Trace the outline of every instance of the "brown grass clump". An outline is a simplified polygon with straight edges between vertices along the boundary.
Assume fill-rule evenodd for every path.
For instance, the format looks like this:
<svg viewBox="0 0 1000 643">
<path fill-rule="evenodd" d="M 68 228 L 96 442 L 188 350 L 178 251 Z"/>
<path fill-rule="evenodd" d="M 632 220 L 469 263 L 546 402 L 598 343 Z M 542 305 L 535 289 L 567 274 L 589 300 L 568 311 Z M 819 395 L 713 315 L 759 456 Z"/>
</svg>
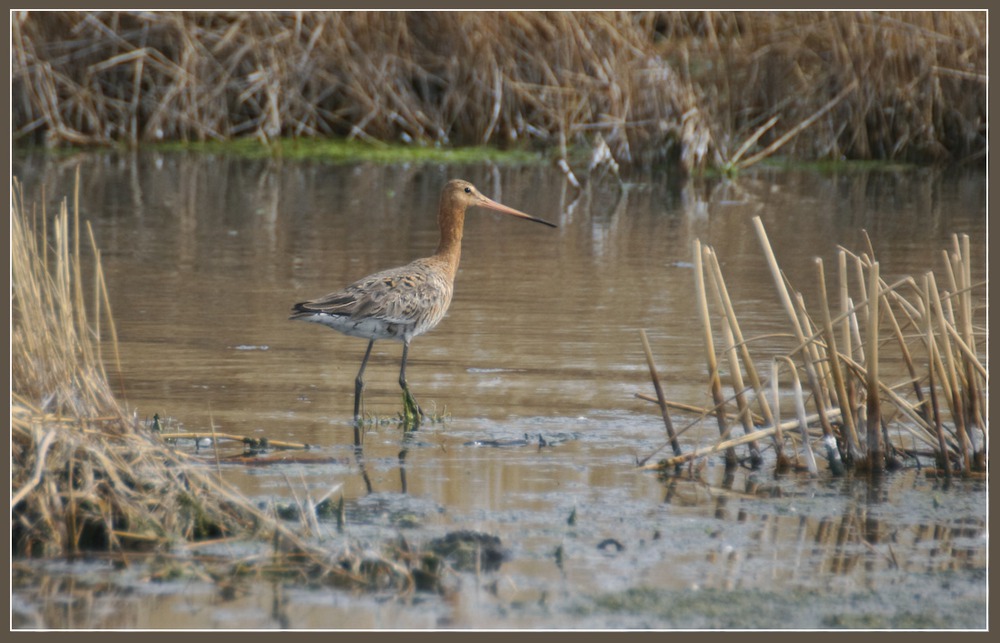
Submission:
<svg viewBox="0 0 1000 643">
<path fill-rule="evenodd" d="M 972 283 L 970 237 L 955 235 L 952 248 L 944 252 L 944 278 L 931 271 L 888 284 L 880 277 L 879 264 L 872 252 L 856 253 L 840 248 L 834 288 L 828 294 L 826 273 L 821 259 L 815 259 L 819 301 L 811 311 L 777 264 L 759 216 L 753 222 L 788 322 L 793 349 L 772 359 L 769 370 L 759 369 L 750 355 L 751 338 L 744 338 L 714 250 L 694 241 L 696 284 L 715 408 L 701 411 L 717 418 L 721 439 L 712 447 L 681 453 L 670 422 L 667 427 L 675 455 L 652 466 L 665 472 L 694 459 L 725 451 L 729 468 L 737 464 L 735 448 L 745 444 L 751 449 L 747 460 L 754 469 L 761 465 L 757 441 L 771 441 L 779 471 L 798 459 L 797 466 L 815 475 L 819 470 L 813 448 L 823 454 L 833 475 L 849 470 L 880 472 L 916 458 L 933 460 L 938 476 L 980 475 L 986 472 L 988 447 L 986 398 L 987 372 L 982 359 L 985 329 L 975 323 L 975 292 L 985 289 L 985 283 Z M 779 385 L 782 380 L 792 393 L 793 408 L 782 416 Z M 667 402 L 660 396 L 639 396 L 657 402 L 666 417 L 667 406 L 691 411 L 691 407 Z M 725 362 L 716 358 L 716 344 L 720 345 Z M 734 427 L 740 426 L 743 437 L 733 437 Z"/>
<path fill-rule="evenodd" d="M 334 136 L 429 145 L 534 145 L 552 150 L 565 162 L 577 144 L 592 150 L 592 163 L 607 158 L 623 164 L 679 159 L 684 169 L 746 166 L 778 151 L 805 159 L 958 160 L 985 155 L 985 12 L 161 12 L 20 12 L 12 18 L 12 124 L 16 138 L 34 137 L 50 144 L 135 144 L 152 141 Z"/>
<path fill-rule="evenodd" d="M 93 284 L 85 283 L 82 269 L 79 218 L 70 216 L 65 200 L 52 226 L 53 247 L 49 247 L 45 212 L 31 225 L 23 211 L 17 182 L 11 211 L 12 333 L 11 343 L 12 551 L 15 555 L 44 556 L 79 553 L 84 550 L 127 550 L 137 546 L 242 533 L 253 526 L 255 517 L 211 496 L 213 485 L 179 456 L 144 436 L 128 418 L 114 396 L 104 370 L 100 338 L 102 309 L 109 327 L 111 319 L 98 256 Z M 34 229 L 40 219 L 43 230 Z"/>
</svg>

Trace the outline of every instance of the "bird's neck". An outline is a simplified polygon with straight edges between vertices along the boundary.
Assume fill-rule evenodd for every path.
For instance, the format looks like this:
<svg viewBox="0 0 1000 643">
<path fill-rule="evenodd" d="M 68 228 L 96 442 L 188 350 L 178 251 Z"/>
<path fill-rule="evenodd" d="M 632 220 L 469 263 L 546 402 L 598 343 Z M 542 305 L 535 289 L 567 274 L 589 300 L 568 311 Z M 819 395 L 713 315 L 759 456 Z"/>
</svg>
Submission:
<svg viewBox="0 0 1000 643">
<path fill-rule="evenodd" d="M 456 273 L 460 258 L 465 210 L 460 207 L 448 207 L 450 204 L 443 204 L 439 214 L 440 242 L 434 256 L 446 264 L 452 276 Z"/>
</svg>

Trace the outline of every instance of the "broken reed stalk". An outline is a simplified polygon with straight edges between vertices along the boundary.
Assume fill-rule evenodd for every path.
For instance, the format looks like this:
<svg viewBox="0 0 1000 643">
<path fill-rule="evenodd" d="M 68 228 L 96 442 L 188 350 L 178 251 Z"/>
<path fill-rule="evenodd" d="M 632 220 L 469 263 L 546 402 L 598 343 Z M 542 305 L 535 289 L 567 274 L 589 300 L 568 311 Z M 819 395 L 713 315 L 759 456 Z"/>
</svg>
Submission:
<svg viewBox="0 0 1000 643">
<path fill-rule="evenodd" d="M 794 363 L 789 357 L 782 356 L 777 358 L 787 362 L 792 379 L 793 389 L 793 400 L 799 429 L 802 436 L 802 447 L 805 455 L 806 465 L 808 471 L 810 475 L 818 475 L 818 467 L 811 447 L 808 430 L 808 420 L 805 409 L 804 395 L 798 373 Z"/>
<path fill-rule="evenodd" d="M 884 318 L 888 320 L 911 381 L 911 387 L 917 400 L 917 409 L 926 419 L 926 406 L 924 396 L 912 357 L 901 328 L 893 311 L 889 298 L 884 296 L 881 305 Z M 919 331 L 915 323 L 913 328 Z"/>
<path fill-rule="evenodd" d="M 935 446 L 931 438 L 933 434 L 933 429 L 917 411 L 915 407 L 897 393 L 891 385 L 880 381 L 878 385 L 882 397 L 887 400 L 912 423 L 913 427 L 903 424 L 899 426 L 932 448 Z M 868 377 L 865 367 L 844 356 L 844 364 L 852 373 L 856 377 L 864 383 Z"/>
<path fill-rule="evenodd" d="M 661 410 L 661 413 L 669 440 L 675 456 L 681 455 L 681 449 L 670 417 L 667 403 L 657 371 L 645 329 L 640 329 L 640 336 L 654 388 L 656 395 L 656 401 Z"/>
<path fill-rule="evenodd" d="M 752 220 L 771 272 L 780 299 L 791 323 L 794 334 L 799 345 L 798 350 L 804 365 L 810 388 L 813 394 L 813 400 L 820 418 L 825 436 L 832 436 L 833 431 L 825 412 L 823 404 L 823 396 L 814 363 L 809 357 L 807 349 L 808 341 L 804 332 L 795 308 L 784 281 L 783 276 L 769 242 L 762 222 L 759 216 L 755 216 Z"/>
<path fill-rule="evenodd" d="M 964 299 L 963 314 L 964 320 L 962 337 L 968 352 L 964 351 L 966 368 L 971 371 L 978 364 L 978 360 L 974 358 L 976 351 L 976 345 L 973 322 L 972 288 L 970 242 L 969 234 L 962 234 L 961 239 L 961 251 L 960 258 L 963 269 L 963 287 L 961 291 Z M 971 383 L 970 390 L 970 402 L 979 427 L 985 427 L 985 413 L 982 406 L 983 394 L 978 382 L 969 371 L 968 378 Z M 985 442 L 985 430 L 983 433 Z"/>
<path fill-rule="evenodd" d="M 971 469 L 970 448 L 965 428 L 965 415 L 962 409 L 958 380 L 951 343 L 946 330 L 948 323 L 945 318 L 942 302 L 933 273 L 927 273 L 927 277 L 930 288 L 930 306 L 936 315 L 937 327 L 941 335 L 941 341 L 944 346 L 943 356 L 939 349 L 935 348 L 934 353 L 936 357 L 935 364 L 939 371 L 939 377 L 946 400 L 949 406 L 951 419 L 955 425 L 960 459 L 963 473 L 969 473 Z M 936 346 L 937 342 L 936 335 L 930 338 Z"/>
<path fill-rule="evenodd" d="M 775 428 L 774 437 L 775 444 L 784 444 L 784 437 L 782 432 L 781 411 L 780 388 L 779 368 L 777 360 L 771 359 L 771 390 L 773 397 L 773 417 L 772 426 Z M 783 457 L 777 457 L 776 468 L 779 472 L 784 471 L 790 464 L 784 456 L 783 447 L 782 450 L 776 452 Z"/>
<path fill-rule="evenodd" d="M 869 470 L 874 473 L 884 471 L 886 456 L 882 440 L 881 425 L 882 418 L 879 394 L 879 277 L 879 262 L 873 261 L 869 267 L 869 283 L 868 327 L 866 358 L 867 384 L 866 396 L 867 428 L 867 456 Z"/>
<path fill-rule="evenodd" d="M 703 337 L 705 344 L 705 355 L 707 362 L 711 392 L 716 410 L 716 417 L 720 433 L 723 439 L 729 434 L 730 429 L 727 421 L 718 367 L 714 345 L 710 315 L 708 310 L 707 297 L 701 247 L 701 242 L 695 239 L 692 244 L 694 261 L 695 287 L 699 317 L 702 323 Z M 728 448 L 725 457 L 727 470 L 735 468 L 738 463 L 737 457 L 734 449 Z"/>
<path fill-rule="evenodd" d="M 970 241 L 968 234 L 952 235 L 955 248 L 954 260 L 956 264 L 956 272 L 961 277 L 956 293 L 960 298 L 960 329 L 949 329 L 961 353 L 967 387 L 965 404 L 968 415 L 967 424 L 973 423 L 978 427 L 985 427 L 985 414 L 981 408 L 982 392 L 974 371 L 978 360 L 974 358 L 975 352 L 975 340 L 972 317 L 972 291 Z"/>
<path fill-rule="evenodd" d="M 859 83 L 855 79 L 835 97 L 783 135 L 762 151 L 740 162 L 735 163 L 735 167 L 742 169 L 750 166 L 760 161 L 774 153 L 802 131 L 811 125 L 857 89 Z"/>
<path fill-rule="evenodd" d="M 868 284 L 865 275 L 865 267 L 871 264 L 872 259 L 867 255 L 853 255 L 856 282 L 860 297 L 856 300 L 864 303 L 870 300 L 868 289 Z M 858 308 L 852 309 L 856 317 L 859 312 L 861 318 L 858 322 L 859 328 L 861 324 L 867 325 L 870 312 L 869 306 L 861 304 Z M 860 350 L 864 350 L 866 345 L 861 339 L 859 334 L 856 338 Z"/>
<path fill-rule="evenodd" d="M 714 413 L 714 409 L 701 409 L 698 418 L 683 427 L 675 433 L 675 437 L 679 439 L 683 435 L 690 429 L 700 424 L 705 418 Z M 656 455 L 663 447 L 661 446 L 646 456 L 641 458 L 637 458 L 637 464 L 641 467 L 650 459 Z M 656 398 L 643 394 L 636 394 L 636 397 L 656 403 L 659 403 Z M 675 452 L 674 457 L 670 459 L 683 458 L 682 452 Z M 670 405 L 678 405 L 667 402 Z M 739 419 L 734 417 L 733 419 Z"/>
<path fill-rule="evenodd" d="M 946 477 L 950 478 L 952 468 L 949 461 L 947 444 L 935 385 L 935 370 L 939 357 L 933 331 L 933 317 L 929 314 L 925 314 L 926 332 L 925 339 L 928 356 L 928 372 L 927 377 L 933 422 L 938 443 L 937 463 L 939 469 L 944 469 Z M 927 274 L 924 279 L 925 298 L 927 303 L 927 310 L 930 311 L 931 291 L 932 284 L 931 275 Z"/>
<path fill-rule="evenodd" d="M 838 273 L 840 320 L 841 343 L 843 348 L 843 353 L 849 357 L 854 358 L 852 327 L 853 303 L 850 296 L 847 268 L 847 255 L 841 248 L 838 252 Z M 857 384 L 854 378 L 848 378 L 846 383 L 847 407 L 852 414 L 852 423 L 857 427 L 857 415 L 855 411 L 858 407 Z M 857 437 L 857 430 L 854 435 Z"/>
<path fill-rule="evenodd" d="M 773 436 L 777 430 L 772 427 L 755 431 L 736 438 L 721 441 L 715 445 L 698 449 L 669 458 L 653 464 L 640 466 L 641 469 L 664 470 L 674 467 L 727 450 L 762 439 Z"/>
<path fill-rule="evenodd" d="M 737 354 L 737 344 L 744 350 L 744 363 L 747 367 L 748 376 L 755 385 L 754 390 L 756 398 L 761 400 L 759 380 L 748 357 L 746 346 L 739 328 L 715 252 L 710 247 L 704 246 L 704 254 L 708 269 L 708 274 L 717 305 L 722 314 L 721 323 L 734 393 L 745 434 L 753 433 L 754 429 L 752 413 L 743 393 L 745 389 L 739 358 Z M 755 469 L 759 468 L 763 461 L 756 441 L 749 443 L 751 467 Z M 766 396 L 763 396 L 762 408 L 769 422 L 773 424 L 766 401 Z M 777 451 L 780 457 L 780 445 Z"/>
<path fill-rule="evenodd" d="M 819 341 L 820 332 L 815 328 L 805 304 L 804 296 L 796 291 L 794 299 L 801 326 L 807 341 L 803 349 L 807 358 L 813 363 L 817 374 L 817 392 L 820 397 L 820 403 L 824 409 L 831 406 L 829 391 L 832 387 L 832 381 L 825 355 L 825 346 Z"/>
<path fill-rule="evenodd" d="M 849 459 L 853 462 L 860 456 L 860 445 L 854 420 L 854 413 L 847 391 L 847 387 L 838 352 L 836 338 L 830 312 L 822 258 L 816 258 L 815 263 L 817 270 L 819 297 L 824 336 L 829 367 L 840 409 L 842 422 L 847 428 L 846 442 Z"/>
<path fill-rule="evenodd" d="M 728 161 L 728 164 L 733 167 L 739 169 L 743 167 L 739 162 L 742 157 L 749 149 L 762 135 L 773 127 L 779 120 L 778 116 L 772 116 L 768 121 L 755 130 L 753 134 L 745 140 Z"/>
<path fill-rule="evenodd" d="M 641 467 L 643 469 L 658 469 L 662 470 L 715 454 L 727 449 L 770 437 L 781 436 L 784 430 L 797 429 L 803 425 L 797 415 L 797 419 L 785 421 L 779 421 L 775 424 L 768 427 L 757 429 L 753 432 L 739 437 L 720 441 L 714 445 L 693 450 L 683 454 Z M 772 360 L 773 373 L 772 382 L 778 382 L 778 360 Z M 818 414 L 804 416 L 808 426 L 818 421 Z M 780 402 L 776 399 L 773 407 L 776 411 L 780 410 Z M 831 409 L 827 413 L 832 417 L 836 417 L 837 409 Z M 778 391 L 778 386 L 774 386 L 774 392 Z"/>
<path fill-rule="evenodd" d="M 706 417 L 714 413 L 714 409 L 706 408 L 674 401 L 665 400 L 665 404 L 669 407 L 677 410 L 694 414 L 700 417 Z M 635 398 L 659 404 L 659 400 L 656 397 L 641 393 L 635 393 Z M 741 418 L 736 414 L 727 412 L 727 419 L 731 421 L 737 421 Z M 761 416 L 751 415 L 755 425 L 765 423 Z M 677 431 L 678 438 L 682 433 L 682 431 Z"/>
</svg>

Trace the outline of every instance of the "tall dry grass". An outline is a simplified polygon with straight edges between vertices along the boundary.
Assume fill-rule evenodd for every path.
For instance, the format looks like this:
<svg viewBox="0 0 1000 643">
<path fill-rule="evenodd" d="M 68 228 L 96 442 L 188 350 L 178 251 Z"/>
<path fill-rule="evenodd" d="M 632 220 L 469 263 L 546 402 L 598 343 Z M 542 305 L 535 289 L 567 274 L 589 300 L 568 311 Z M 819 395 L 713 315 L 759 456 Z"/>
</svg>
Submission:
<svg viewBox="0 0 1000 643">
<path fill-rule="evenodd" d="M 688 15 L 689 20 L 665 19 L 658 26 L 668 41 L 683 41 L 668 57 L 683 73 L 685 80 L 699 89 L 700 103 L 725 158 L 729 159 L 744 140 L 775 117 L 779 120 L 760 140 L 762 148 L 827 107 L 804 134 L 792 138 L 782 150 L 793 157 L 808 159 L 887 159 L 919 162 L 981 160 L 985 157 L 986 113 L 986 12 L 948 11 L 849 12 L 716 12 Z"/>
<path fill-rule="evenodd" d="M 565 160 L 574 145 L 608 150 L 619 164 L 679 159 L 686 169 L 744 163 L 781 151 L 802 158 L 966 159 L 985 152 L 985 12 L 804 12 L 263 12 L 135 12 L 16 13 L 12 19 L 13 125 L 16 138 L 41 138 L 51 144 L 139 143 L 148 141 L 331 136 L 444 145 L 527 144 L 553 149 Z"/>
<path fill-rule="evenodd" d="M 53 142 L 85 143 L 136 142 L 165 139 L 204 140 L 246 135 L 269 139 L 281 136 L 347 136 L 365 139 L 443 144 L 504 144 L 523 140 L 565 146 L 600 133 L 621 160 L 678 151 L 675 143 L 701 131 L 692 97 L 673 70 L 651 50 L 643 31 L 628 14 L 450 13 L 421 12 L 169 13 L 97 13 L 19 14 L 14 21 L 15 130 L 20 137 L 37 131 Z M 693 139 L 685 146 L 689 154 L 705 156 L 709 146 Z"/>
<path fill-rule="evenodd" d="M 103 365 L 116 362 L 114 334 L 98 253 L 92 278 L 85 276 L 83 253 L 96 250 L 88 225 L 89 249 L 83 242 L 77 206 L 71 216 L 65 199 L 48 231 L 45 213 L 26 214 L 19 185 L 14 181 L 11 211 L 11 332 L 12 554 L 38 556 L 78 553 L 85 550 L 117 550 L 239 532 L 253 524 L 252 515 L 228 508 L 207 489 L 216 486 L 179 457 L 143 434 L 117 401 Z M 112 337 L 110 355 L 103 355 L 102 334 Z"/>
</svg>

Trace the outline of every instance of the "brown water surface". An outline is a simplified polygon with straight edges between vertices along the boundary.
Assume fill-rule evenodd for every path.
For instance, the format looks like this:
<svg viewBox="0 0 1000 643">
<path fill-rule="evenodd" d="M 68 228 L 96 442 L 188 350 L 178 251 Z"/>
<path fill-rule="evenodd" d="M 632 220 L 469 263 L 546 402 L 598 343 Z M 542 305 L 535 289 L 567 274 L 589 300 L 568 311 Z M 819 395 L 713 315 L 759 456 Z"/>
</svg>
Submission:
<svg viewBox="0 0 1000 643">
<path fill-rule="evenodd" d="M 397 602 L 258 583 L 220 610 L 207 585 L 163 588 L 125 610 L 101 611 L 99 599 L 79 613 L 38 608 L 47 591 L 61 597 L 74 570 L 49 570 L 55 580 L 18 594 L 22 627 L 99 627 L 983 627 L 985 623 L 985 491 L 976 482 L 947 486 L 910 469 L 873 489 L 866 481 L 775 479 L 742 473 L 733 485 L 721 485 L 719 462 L 710 462 L 704 483 L 664 483 L 634 465 L 663 445 L 663 425 L 655 406 L 634 396 L 652 391 L 638 330 L 647 329 L 668 399 L 711 407 L 691 269 L 693 239 L 715 247 L 745 334 L 762 363 L 790 347 L 786 322 L 750 219 L 761 216 L 781 266 L 796 287 L 813 297 L 816 256 L 834 269 L 838 244 L 860 253 L 870 239 L 885 280 L 941 269 L 953 232 L 971 235 L 976 281 L 985 280 L 985 174 L 975 171 L 856 171 L 826 174 L 760 169 L 733 179 L 683 183 L 662 172 L 633 177 L 625 186 L 604 178 L 577 194 L 554 169 L 542 167 L 337 165 L 204 155 L 108 153 L 58 158 L 15 156 L 14 173 L 25 183 L 27 203 L 39 203 L 44 184 L 50 215 L 81 167 L 80 213 L 94 225 L 117 327 L 125 398 L 141 419 L 157 415 L 173 429 L 222 432 L 315 444 L 324 462 L 223 470 L 248 496 L 264 500 L 323 495 L 339 485 L 348 505 L 348 536 L 377 541 L 400 533 L 417 542 L 460 528 L 498 534 L 510 554 L 499 572 L 467 577 L 457 598 Z M 470 179 L 490 198 L 560 224 L 555 230 L 479 210 L 469 211 L 453 305 L 439 328 L 414 340 L 406 375 L 420 403 L 446 417 L 405 438 L 393 423 L 372 426 L 364 435 L 364 477 L 353 450 L 353 383 L 366 343 L 313 324 L 287 321 L 290 306 L 435 250 L 437 194 L 447 179 Z M 366 412 L 388 418 L 402 409 L 397 381 L 400 344 L 378 341 L 367 371 Z M 706 444 L 719 433 L 704 421 L 684 435 L 686 448 Z M 741 606 L 718 593 L 736 589 L 764 592 L 759 604 Z M 93 586 L 134 586 L 88 568 Z M 676 614 L 668 606 L 695 596 L 703 602 Z"/>
</svg>

